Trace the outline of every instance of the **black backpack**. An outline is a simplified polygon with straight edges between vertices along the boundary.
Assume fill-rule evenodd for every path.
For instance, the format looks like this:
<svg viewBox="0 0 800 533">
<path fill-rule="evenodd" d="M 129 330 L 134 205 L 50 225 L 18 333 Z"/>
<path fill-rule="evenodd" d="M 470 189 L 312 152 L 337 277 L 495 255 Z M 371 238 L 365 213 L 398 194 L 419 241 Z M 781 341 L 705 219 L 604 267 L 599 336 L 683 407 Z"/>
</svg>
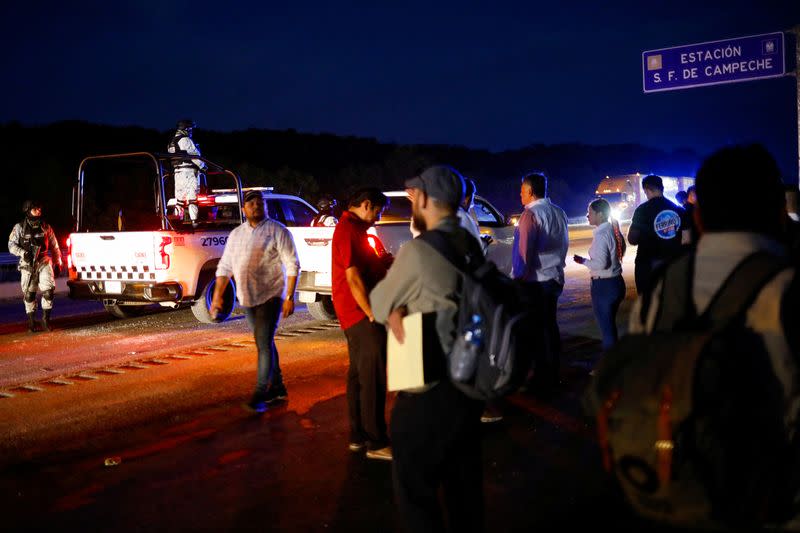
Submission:
<svg viewBox="0 0 800 533">
<path fill-rule="evenodd" d="M 499 271 L 493 262 L 475 258 L 459 256 L 447 233 L 436 230 L 423 232 L 419 238 L 428 243 L 458 269 L 460 274 L 459 308 L 457 315 L 456 338 L 450 353 L 446 354 L 447 374 L 454 386 L 473 399 L 492 400 L 514 392 L 520 387 L 530 367 L 534 319 L 535 312 L 540 304 L 541 298 L 537 298 L 535 290 Z M 462 333 L 471 323 L 473 315 L 480 316 L 484 342 L 476 350 Z M 464 367 L 473 369 L 465 374 Z"/>
<path fill-rule="evenodd" d="M 605 467 L 618 482 L 634 511 L 647 518 L 683 526 L 706 528 L 754 528 L 787 520 L 794 512 L 793 501 L 798 489 L 798 445 L 785 426 L 786 401 L 763 337 L 744 325 L 746 312 L 767 282 L 789 265 L 784 260 L 758 252 L 741 262 L 715 295 L 707 310 L 698 317 L 692 299 L 694 255 L 686 255 L 665 267 L 661 294 L 669 296 L 662 300 L 652 333 L 627 335 L 603 355 L 585 395 L 585 408 L 597 421 L 598 439 Z M 795 360 L 783 363 L 797 366 Z"/>
</svg>

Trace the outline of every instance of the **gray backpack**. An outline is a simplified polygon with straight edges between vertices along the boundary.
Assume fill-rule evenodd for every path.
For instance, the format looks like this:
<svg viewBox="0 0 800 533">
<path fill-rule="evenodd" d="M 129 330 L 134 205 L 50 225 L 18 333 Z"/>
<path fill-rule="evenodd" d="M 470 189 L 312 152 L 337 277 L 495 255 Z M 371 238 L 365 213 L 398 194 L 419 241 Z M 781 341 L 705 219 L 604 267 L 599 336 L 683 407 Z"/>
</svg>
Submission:
<svg viewBox="0 0 800 533">
<path fill-rule="evenodd" d="M 485 401 L 499 398 L 515 392 L 519 389 L 531 364 L 531 340 L 535 332 L 531 329 L 537 322 L 534 318 L 541 303 L 541 297 L 535 290 L 499 271 L 493 262 L 484 260 L 480 247 L 473 256 L 462 257 L 458 255 L 446 233 L 436 230 L 423 232 L 419 238 L 427 242 L 460 271 L 460 283 L 458 301 L 457 332 L 452 349 L 446 356 L 447 375 L 454 386 L 471 398 Z M 474 317 L 480 318 L 481 342 L 475 344 L 462 333 L 469 328 Z"/>
<path fill-rule="evenodd" d="M 743 260 L 719 290 L 706 311 L 698 317 L 692 301 L 693 255 L 685 255 L 666 267 L 663 278 L 662 300 L 652 333 L 625 336 L 603 356 L 584 397 L 585 410 L 596 419 L 599 444 L 605 468 L 619 484 L 633 510 L 647 518 L 680 526 L 752 528 L 783 522 L 794 514 L 793 502 L 798 489 L 798 448 L 784 425 L 785 404 L 782 384 L 778 381 L 762 337 L 745 326 L 745 313 L 765 284 L 788 265 L 784 261 L 760 252 Z"/>
</svg>

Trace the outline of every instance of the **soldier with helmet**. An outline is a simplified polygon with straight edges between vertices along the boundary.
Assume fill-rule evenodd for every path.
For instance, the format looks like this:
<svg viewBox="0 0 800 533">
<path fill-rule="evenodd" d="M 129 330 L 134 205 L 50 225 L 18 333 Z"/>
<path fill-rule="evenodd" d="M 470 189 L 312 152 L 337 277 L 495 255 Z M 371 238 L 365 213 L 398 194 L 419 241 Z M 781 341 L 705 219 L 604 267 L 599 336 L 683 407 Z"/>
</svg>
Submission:
<svg viewBox="0 0 800 533">
<path fill-rule="evenodd" d="M 311 223 L 311 226 L 335 226 L 338 222 L 334 209 L 337 205 L 337 202 L 335 198 L 322 197 L 317 203 L 318 214 L 314 218 Z"/>
<path fill-rule="evenodd" d="M 187 210 L 189 218 L 194 225 L 197 221 L 199 210 L 197 203 L 197 197 L 199 190 L 198 172 L 206 170 L 206 164 L 199 159 L 187 159 L 176 160 L 173 165 L 174 171 L 175 194 L 178 215 L 186 221 Z M 201 156 L 199 149 L 192 139 L 193 129 L 197 126 L 192 119 L 182 119 L 177 122 L 175 134 L 168 145 L 168 152 L 178 154 L 194 156 Z"/>
<path fill-rule="evenodd" d="M 49 320 L 54 298 L 56 269 L 60 272 L 62 265 L 62 258 L 56 237 L 51 227 L 42 220 L 42 204 L 37 201 L 28 200 L 23 205 L 25 219 L 15 225 L 9 237 L 8 246 L 9 251 L 20 258 L 18 268 L 21 273 L 21 284 L 25 309 L 28 319 L 28 327 L 31 332 L 38 330 L 35 315 L 37 305 L 36 296 L 38 291 L 42 292 L 41 306 L 43 311 L 42 324 L 45 331 L 51 331 Z"/>
</svg>

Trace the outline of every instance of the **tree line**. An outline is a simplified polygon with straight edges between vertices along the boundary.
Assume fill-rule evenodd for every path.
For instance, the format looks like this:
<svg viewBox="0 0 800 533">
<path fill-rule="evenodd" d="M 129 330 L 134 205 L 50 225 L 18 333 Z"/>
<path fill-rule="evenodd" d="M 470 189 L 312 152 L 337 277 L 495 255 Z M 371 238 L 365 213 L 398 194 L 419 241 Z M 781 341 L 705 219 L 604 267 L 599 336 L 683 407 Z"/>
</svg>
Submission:
<svg viewBox="0 0 800 533">
<path fill-rule="evenodd" d="M 404 180 L 432 164 L 449 164 L 477 182 L 478 192 L 506 214 L 519 213 L 519 178 L 528 171 L 539 170 L 549 175 L 549 196 L 571 216 L 580 216 L 593 196 L 597 182 L 606 175 L 655 172 L 667 175 L 693 175 L 700 159 L 692 149 L 668 151 L 636 144 L 590 145 L 575 143 L 549 145 L 539 144 L 498 152 L 453 145 L 418 145 L 381 142 L 374 138 L 306 133 L 289 130 L 248 129 L 229 132 L 200 129 L 193 133 L 204 157 L 239 172 L 245 186 L 273 186 L 277 192 L 299 195 L 313 204 L 323 195 L 335 197 L 343 203 L 348 192 L 361 185 L 374 185 L 390 191 L 402 188 Z M 164 152 L 174 131 L 101 125 L 78 121 L 64 121 L 41 126 L 28 126 L 13 122 L 0 125 L 0 144 L 7 185 L 0 217 L 7 232 L 22 217 L 21 204 L 27 198 L 38 198 L 44 202 L 46 219 L 64 236 L 71 227 L 71 195 L 80 161 L 90 155 L 143 151 Z"/>
</svg>

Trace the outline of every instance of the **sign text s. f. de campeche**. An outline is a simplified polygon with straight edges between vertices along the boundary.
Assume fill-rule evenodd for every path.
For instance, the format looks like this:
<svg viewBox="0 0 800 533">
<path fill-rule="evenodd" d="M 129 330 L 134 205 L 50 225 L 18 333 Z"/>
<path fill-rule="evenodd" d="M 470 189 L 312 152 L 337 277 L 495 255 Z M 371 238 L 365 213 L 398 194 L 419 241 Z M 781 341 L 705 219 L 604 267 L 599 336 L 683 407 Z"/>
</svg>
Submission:
<svg viewBox="0 0 800 533">
<path fill-rule="evenodd" d="M 782 76 L 785 74 L 784 48 L 784 36 L 782 32 L 771 33 L 642 52 L 643 88 L 645 93 L 672 90 Z"/>
</svg>

